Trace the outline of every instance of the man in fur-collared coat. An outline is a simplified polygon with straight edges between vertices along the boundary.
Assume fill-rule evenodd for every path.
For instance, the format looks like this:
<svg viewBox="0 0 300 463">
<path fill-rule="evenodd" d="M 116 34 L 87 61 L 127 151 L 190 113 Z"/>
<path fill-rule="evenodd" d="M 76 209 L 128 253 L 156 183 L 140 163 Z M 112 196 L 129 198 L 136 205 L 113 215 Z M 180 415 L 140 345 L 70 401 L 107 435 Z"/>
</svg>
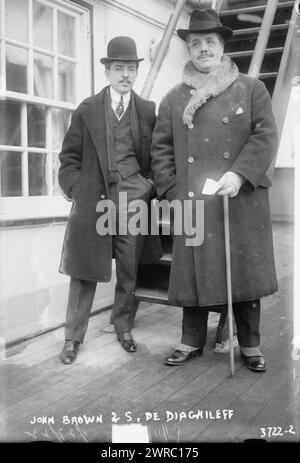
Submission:
<svg viewBox="0 0 300 463">
<path fill-rule="evenodd" d="M 129 229 L 123 228 L 130 216 L 130 202 L 138 199 L 149 203 L 154 191 L 150 168 L 150 148 L 151 136 L 155 121 L 155 103 L 141 99 L 132 89 L 137 76 L 139 62 L 143 60 L 137 57 L 136 45 L 131 37 L 114 37 L 108 44 L 107 56 L 100 60 L 105 66 L 105 73 L 110 85 L 106 87 L 98 94 L 83 101 L 73 114 L 71 125 L 65 137 L 60 155 L 59 183 L 67 198 L 71 199 L 73 203 L 66 231 L 60 267 L 61 272 L 71 276 L 66 319 L 65 342 L 60 358 L 65 365 L 75 362 L 79 346 L 84 340 L 97 283 L 111 281 L 112 258 L 115 258 L 117 279 L 114 304 L 111 316 L 111 322 L 114 326 L 118 341 L 127 352 L 135 352 L 137 347 L 131 333 L 132 324 L 137 306 L 134 295 L 138 266 L 142 253 L 144 263 L 160 257 L 159 237 L 146 237 L 141 234 L 134 235 Z M 109 199 L 116 207 L 116 216 L 110 233 L 105 234 L 105 226 L 101 232 L 101 217 L 107 216 L 106 204 Z M 119 199 L 127 195 L 128 205 Z"/>
<path fill-rule="evenodd" d="M 259 372 L 267 370 L 264 359 L 259 347 L 260 299 L 277 291 L 277 283 L 274 260 L 268 190 L 271 185 L 266 173 L 276 153 L 277 137 L 270 97 L 263 83 L 240 73 L 230 58 L 223 55 L 224 43 L 232 34 L 232 30 L 222 25 L 216 12 L 210 8 L 204 11 L 194 10 L 190 20 L 189 29 L 178 29 L 179 38 L 186 40 L 191 59 L 184 68 L 183 81 L 169 92 L 161 103 L 152 141 L 152 169 L 158 196 L 170 200 L 204 200 L 204 242 L 197 246 L 186 246 L 186 236 L 179 235 L 173 236 L 173 251 L 169 289 L 169 300 L 172 304 L 183 306 L 182 340 L 179 345 L 166 361 L 167 365 L 180 365 L 201 354 L 206 341 L 207 319 L 210 307 L 224 306 L 227 302 L 223 208 L 223 195 L 229 195 L 233 308 L 242 358 L 249 369 Z M 202 192 L 206 178 L 211 178 L 218 182 L 218 192 L 212 196 L 203 195 Z"/>
</svg>

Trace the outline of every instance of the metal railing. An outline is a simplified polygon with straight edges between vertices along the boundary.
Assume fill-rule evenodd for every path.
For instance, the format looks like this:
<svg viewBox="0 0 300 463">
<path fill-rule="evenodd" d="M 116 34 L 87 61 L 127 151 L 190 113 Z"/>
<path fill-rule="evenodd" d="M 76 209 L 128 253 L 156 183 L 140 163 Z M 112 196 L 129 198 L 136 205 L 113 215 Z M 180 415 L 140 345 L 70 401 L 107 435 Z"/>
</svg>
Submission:
<svg viewBox="0 0 300 463">
<path fill-rule="evenodd" d="M 182 11 L 185 5 L 186 0 L 177 0 L 174 10 L 169 19 L 167 26 L 165 30 L 160 44 L 152 65 L 148 74 L 143 88 L 141 94 L 142 98 L 149 98 L 155 81 L 169 46 L 175 28 Z"/>
<path fill-rule="evenodd" d="M 273 108 L 277 115 L 277 121 L 278 129 L 282 130 L 284 120 L 283 116 L 287 107 L 287 105 L 291 89 L 292 80 L 295 75 L 295 73 L 300 71 L 300 32 L 299 34 L 300 26 L 299 0 L 295 2 L 293 10 L 282 56 L 273 94 Z"/>
<path fill-rule="evenodd" d="M 254 51 L 248 71 L 248 75 L 253 77 L 257 77 L 260 71 L 261 67 L 265 54 L 266 49 L 275 15 L 277 8 L 278 4 L 278 0 L 269 0 L 266 6 L 264 15 L 259 34 L 257 39 L 256 44 Z"/>
<path fill-rule="evenodd" d="M 215 9 L 219 14 L 220 11 L 222 6 L 223 0 L 213 0 L 211 6 L 211 8 Z"/>
<path fill-rule="evenodd" d="M 273 110 L 280 140 L 283 129 L 289 102 L 293 81 L 296 75 L 300 76 L 300 27 L 299 0 L 295 0 L 295 3 L 290 23 L 279 68 L 272 99 L 273 106 Z M 275 168 L 276 158 L 275 158 L 268 170 L 267 175 L 272 178 Z"/>
</svg>

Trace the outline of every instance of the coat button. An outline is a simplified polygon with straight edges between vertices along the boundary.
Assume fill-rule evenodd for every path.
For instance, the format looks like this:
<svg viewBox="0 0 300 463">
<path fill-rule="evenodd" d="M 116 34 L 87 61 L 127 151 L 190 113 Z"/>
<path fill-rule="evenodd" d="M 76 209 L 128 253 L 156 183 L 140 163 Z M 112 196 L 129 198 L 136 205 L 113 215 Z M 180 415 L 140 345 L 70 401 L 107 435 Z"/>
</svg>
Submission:
<svg viewBox="0 0 300 463">
<path fill-rule="evenodd" d="M 194 162 L 194 158 L 193 157 L 189 157 L 188 160 L 189 163 L 193 163 Z"/>
<path fill-rule="evenodd" d="M 190 191 L 188 194 L 188 196 L 192 198 L 193 196 L 194 198 L 194 192 Z"/>
<path fill-rule="evenodd" d="M 192 95 L 195 94 L 195 89 L 191 89 L 190 92 Z"/>
<path fill-rule="evenodd" d="M 229 122 L 229 118 L 225 116 L 225 118 L 224 116 L 222 120 L 224 124 L 227 124 Z"/>
<path fill-rule="evenodd" d="M 105 194 L 103 194 L 99 197 L 102 199 L 106 199 L 106 198 Z"/>
<path fill-rule="evenodd" d="M 192 123 L 188 125 L 189 130 L 190 129 L 194 128 L 194 124 Z"/>
<path fill-rule="evenodd" d="M 224 152 L 223 154 L 223 158 L 226 159 L 228 159 L 230 157 L 230 153 L 228 152 Z"/>
</svg>

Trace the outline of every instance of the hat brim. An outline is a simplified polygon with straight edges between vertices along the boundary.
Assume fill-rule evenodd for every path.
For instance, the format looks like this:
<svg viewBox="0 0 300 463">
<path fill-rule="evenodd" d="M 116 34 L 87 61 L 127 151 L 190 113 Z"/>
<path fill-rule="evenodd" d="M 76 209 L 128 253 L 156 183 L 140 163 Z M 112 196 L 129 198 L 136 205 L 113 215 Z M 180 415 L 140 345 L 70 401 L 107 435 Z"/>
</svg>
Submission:
<svg viewBox="0 0 300 463">
<path fill-rule="evenodd" d="M 186 41 L 186 38 L 188 34 L 193 33 L 198 33 L 215 32 L 219 33 L 223 36 L 225 41 L 229 40 L 232 36 L 234 31 L 230 28 L 225 26 L 220 26 L 212 28 L 204 29 L 206 28 L 194 30 L 190 29 L 179 29 L 176 31 L 178 35 L 182 40 Z"/>
<path fill-rule="evenodd" d="M 139 62 L 144 60 L 144 58 L 134 58 L 130 57 L 126 58 L 122 57 L 104 57 L 100 59 L 100 61 L 102 64 L 106 64 L 114 61 L 118 61 Z"/>
</svg>

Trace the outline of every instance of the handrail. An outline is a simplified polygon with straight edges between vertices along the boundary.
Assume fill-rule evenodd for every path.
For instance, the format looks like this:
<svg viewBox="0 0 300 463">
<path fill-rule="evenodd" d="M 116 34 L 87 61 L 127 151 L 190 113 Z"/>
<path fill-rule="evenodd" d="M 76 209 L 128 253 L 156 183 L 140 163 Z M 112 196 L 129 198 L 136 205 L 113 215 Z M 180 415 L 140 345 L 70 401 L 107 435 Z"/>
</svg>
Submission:
<svg viewBox="0 0 300 463">
<path fill-rule="evenodd" d="M 277 8 L 279 0 L 268 0 L 262 23 L 256 43 L 256 44 L 249 68 L 248 75 L 253 77 L 257 77 L 260 71 L 261 67 L 264 57 L 272 26 Z"/>
<path fill-rule="evenodd" d="M 211 8 L 215 9 L 219 14 L 220 11 L 222 6 L 223 0 L 212 0 L 212 3 Z"/>
<path fill-rule="evenodd" d="M 278 73 L 278 75 L 274 89 L 273 96 L 273 108 L 276 113 L 278 118 L 277 123 L 279 129 L 282 130 L 284 117 L 278 117 L 283 115 L 284 103 L 285 102 L 287 108 L 289 93 L 287 96 L 286 92 L 290 93 L 290 85 L 287 89 L 287 84 L 291 84 L 291 81 L 294 76 L 294 71 L 296 66 L 299 65 L 299 53 L 300 39 L 298 30 L 300 26 L 300 16 L 297 10 L 297 0 L 295 4 L 290 22 L 282 56 Z"/>
<path fill-rule="evenodd" d="M 222 16 L 234 15 L 238 15 L 240 13 L 244 13 L 248 14 L 257 13 L 260 11 L 265 12 L 266 6 L 266 4 L 259 4 L 261 5 L 247 6 L 243 6 L 236 8 L 222 10 Z M 282 9 L 293 5 L 294 1 L 294 0 L 282 2 L 284 1 L 280 0 L 280 3 L 278 3 L 278 9 Z"/>
<path fill-rule="evenodd" d="M 300 45 L 300 36 L 299 32 L 300 26 L 299 0 L 295 0 L 295 4 L 293 10 L 286 39 L 274 90 L 272 100 L 274 113 L 276 121 L 279 137 L 280 139 L 283 128 L 291 92 L 293 80 L 296 74 L 300 75 L 300 57 L 299 53 Z M 272 178 L 274 172 L 276 159 L 275 157 L 267 172 L 268 178 Z"/>
<path fill-rule="evenodd" d="M 170 17 L 166 28 L 163 34 L 163 36 L 156 55 L 153 63 L 148 74 L 143 88 L 141 94 L 142 98 L 149 99 L 156 78 L 166 54 L 175 28 L 181 13 L 185 5 L 186 1 L 184 0 L 177 0 L 174 10 Z"/>
</svg>

